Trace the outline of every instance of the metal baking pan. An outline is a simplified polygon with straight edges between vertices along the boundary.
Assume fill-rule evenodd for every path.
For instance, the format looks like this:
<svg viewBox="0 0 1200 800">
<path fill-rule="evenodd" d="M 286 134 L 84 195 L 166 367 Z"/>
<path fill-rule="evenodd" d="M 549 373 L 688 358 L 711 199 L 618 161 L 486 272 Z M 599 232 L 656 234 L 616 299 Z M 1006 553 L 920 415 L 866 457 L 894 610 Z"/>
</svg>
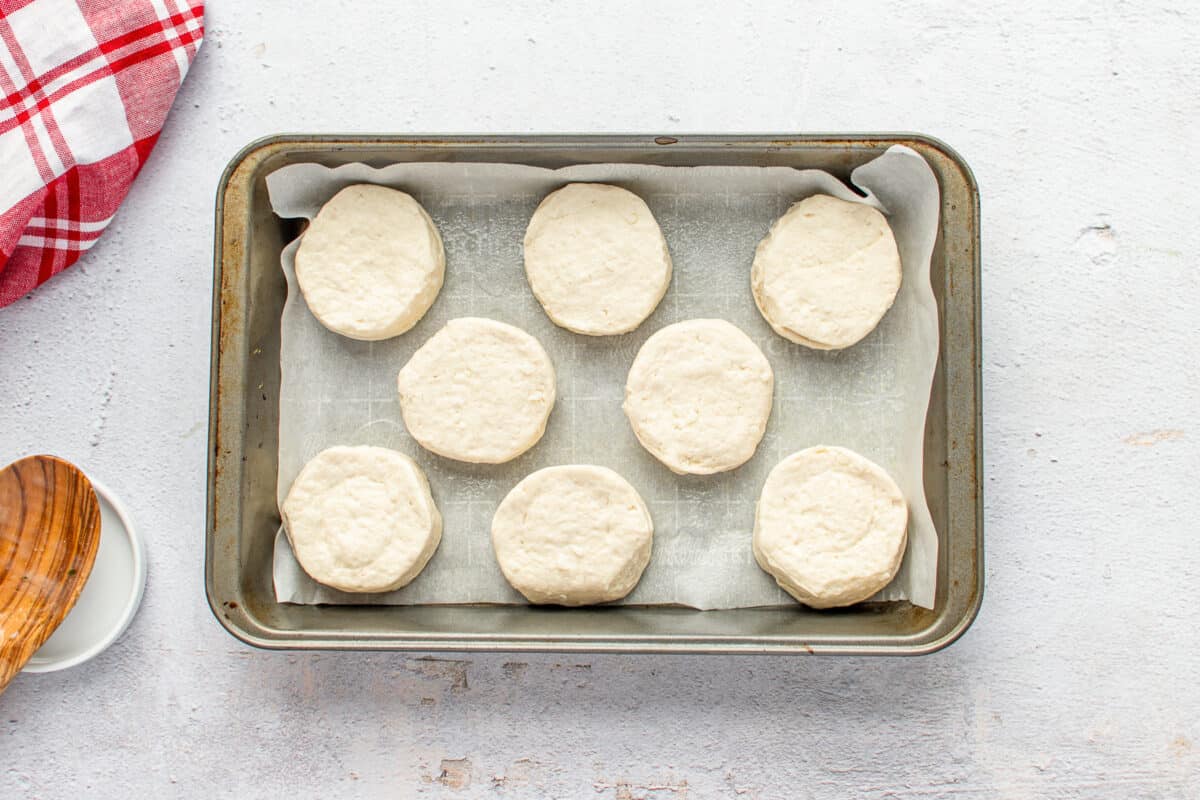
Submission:
<svg viewBox="0 0 1200 800">
<path fill-rule="evenodd" d="M 934 652 L 956 640 L 974 620 L 983 595 L 980 355 L 979 195 L 971 170 L 953 150 L 935 139 L 915 134 L 845 135 L 709 136 L 598 135 L 496 136 L 283 135 L 255 141 L 234 157 L 220 180 L 216 202 L 205 588 L 212 611 L 231 634 L 248 644 L 264 648 L 495 651 L 551 651 L 730 653 L 918 654 Z M 823 169 L 846 181 L 853 169 L 897 143 L 920 152 L 936 174 L 942 194 L 941 229 L 930 269 L 940 314 L 941 342 L 925 430 L 925 489 L 939 538 L 938 587 L 933 611 L 902 603 L 865 604 L 820 613 L 803 607 L 699 611 L 685 608 L 620 606 L 576 609 L 509 606 L 308 606 L 276 603 L 271 578 L 272 543 L 280 521 L 276 504 L 280 321 L 287 288 L 278 262 L 283 245 L 300 233 L 295 222 L 276 218 L 268 202 L 264 177 L 279 167 L 297 162 L 383 164 L 410 161 L 512 162 L 554 168 L 577 163 L 649 163 L 673 166 L 716 165 L 784 166 Z"/>
</svg>

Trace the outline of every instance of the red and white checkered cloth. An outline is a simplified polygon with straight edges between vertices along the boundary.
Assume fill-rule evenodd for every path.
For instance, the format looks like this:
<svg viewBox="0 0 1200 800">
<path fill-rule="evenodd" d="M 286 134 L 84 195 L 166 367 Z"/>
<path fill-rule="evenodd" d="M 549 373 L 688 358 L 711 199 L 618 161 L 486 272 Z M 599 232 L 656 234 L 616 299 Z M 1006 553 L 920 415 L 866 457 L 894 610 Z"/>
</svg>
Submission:
<svg viewBox="0 0 1200 800">
<path fill-rule="evenodd" d="M 113 217 L 156 140 L 176 93 L 203 37 L 203 3 L 192 0 L 0 0 L 0 307 L 8 305 L 71 264 L 93 245 Z"/>
</svg>

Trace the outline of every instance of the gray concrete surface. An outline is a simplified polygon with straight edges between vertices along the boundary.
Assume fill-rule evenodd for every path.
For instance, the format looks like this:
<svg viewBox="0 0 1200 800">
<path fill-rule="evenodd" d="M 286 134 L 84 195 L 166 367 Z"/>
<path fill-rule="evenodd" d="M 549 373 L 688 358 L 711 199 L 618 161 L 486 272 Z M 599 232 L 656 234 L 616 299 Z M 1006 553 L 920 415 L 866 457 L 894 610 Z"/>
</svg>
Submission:
<svg viewBox="0 0 1200 800">
<path fill-rule="evenodd" d="M 1200 794 L 1200 633 L 1200 520 L 1197 337 L 1200 236 L 1193 173 L 1200 136 L 1200 16 L 1192 4 L 1155 2 L 761 3 L 243 3 L 210 1 L 207 39 L 152 159 L 109 231 L 80 264 L 0 314 L 0 462 L 44 450 L 75 460 L 121 494 L 148 540 L 152 571 L 143 609 L 126 636 L 92 664 L 57 674 L 20 676 L 0 700 L 0 798 L 376 796 L 652 798 L 1188 798 Z M 921 659 L 479 656 L 437 661 L 391 654 L 291 654 L 250 651 L 220 629 L 203 600 L 202 567 L 213 195 L 222 166 L 249 139 L 278 131 L 868 131 L 920 130 L 946 139 L 972 163 L 983 190 L 987 593 L 978 623 L 952 649 Z"/>
</svg>

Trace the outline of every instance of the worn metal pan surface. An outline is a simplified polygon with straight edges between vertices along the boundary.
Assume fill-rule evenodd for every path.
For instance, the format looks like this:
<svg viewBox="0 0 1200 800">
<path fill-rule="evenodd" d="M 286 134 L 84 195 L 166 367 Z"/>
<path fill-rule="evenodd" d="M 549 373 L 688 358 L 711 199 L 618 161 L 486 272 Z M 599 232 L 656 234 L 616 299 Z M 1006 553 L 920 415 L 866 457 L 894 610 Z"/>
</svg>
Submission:
<svg viewBox="0 0 1200 800">
<path fill-rule="evenodd" d="M 980 370 L 979 200 L 977 184 L 965 162 L 942 142 L 916 134 L 845 135 L 709 136 L 597 135 L 500 136 L 282 135 L 253 142 L 232 159 L 220 182 L 216 204 L 206 548 L 206 592 L 217 619 L 241 641 L 265 648 L 496 651 L 535 650 L 617 652 L 891 654 L 926 654 L 950 644 L 971 624 L 981 603 L 983 584 Z M 417 161 L 512 162 L 553 168 L 578 163 L 650 163 L 664 165 L 750 165 L 824 169 L 841 178 L 897 143 L 921 153 L 937 176 L 942 194 L 941 227 L 930 274 L 940 313 L 941 343 L 925 432 L 925 487 L 939 538 L 938 590 L 933 611 L 901 603 L 867 604 L 820 613 L 803 607 L 698 611 L 682 608 L 621 606 L 571 610 L 518 606 L 305 606 L 276 603 L 271 582 L 272 547 L 279 520 L 276 504 L 280 319 L 287 289 L 279 263 L 281 247 L 299 233 L 295 223 L 277 218 L 269 206 L 264 177 L 279 167 L 297 162 L 382 164 Z"/>
</svg>

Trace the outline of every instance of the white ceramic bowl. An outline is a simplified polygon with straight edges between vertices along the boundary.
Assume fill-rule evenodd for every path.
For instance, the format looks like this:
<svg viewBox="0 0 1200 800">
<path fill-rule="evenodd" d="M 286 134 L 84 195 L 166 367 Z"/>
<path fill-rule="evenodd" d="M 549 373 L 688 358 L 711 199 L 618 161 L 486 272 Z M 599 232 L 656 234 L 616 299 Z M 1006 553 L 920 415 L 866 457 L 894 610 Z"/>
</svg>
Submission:
<svg viewBox="0 0 1200 800">
<path fill-rule="evenodd" d="M 100 541 L 92 571 L 76 604 L 63 622 L 26 664 L 23 671 L 35 673 L 56 671 L 83 663 L 106 649 L 125 631 L 140 605 L 146 581 L 147 567 L 144 544 L 119 500 L 103 485 L 89 478 L 98 497 L 101 515 Z"/>
</svg>

